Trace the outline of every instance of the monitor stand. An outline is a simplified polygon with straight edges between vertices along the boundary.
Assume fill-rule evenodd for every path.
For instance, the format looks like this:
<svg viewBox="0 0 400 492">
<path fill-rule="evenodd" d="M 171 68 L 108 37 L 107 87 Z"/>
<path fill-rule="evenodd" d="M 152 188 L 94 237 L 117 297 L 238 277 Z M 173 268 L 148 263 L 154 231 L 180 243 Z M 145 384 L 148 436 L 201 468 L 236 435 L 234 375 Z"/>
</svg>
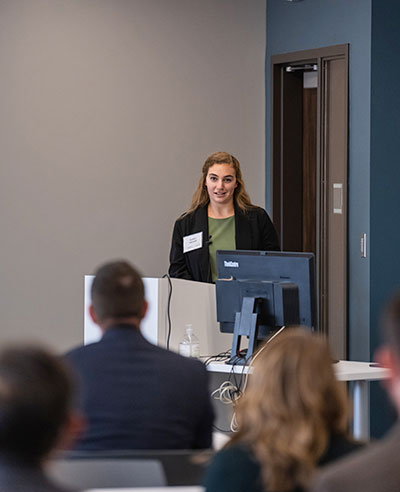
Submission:
<svg viewBox="0 0 400 492">
<path fill-rule="evenodd" d="M 258 319 L 257 306 L 258 301 L 262 300 L 255 297 L 244 297 L 242 301 L 242 307 L 241 312 L 236 313 L 235 318 L 231 358 L 225 363 L 233 365 L 247 365 L 252 357 L 257 346 L 258 342 L 257 338 L 258 332 Z M 245 355 L 241 355 L 240 348 L 242 335 L 249 338 L 247 353 Z"/>
</svg>

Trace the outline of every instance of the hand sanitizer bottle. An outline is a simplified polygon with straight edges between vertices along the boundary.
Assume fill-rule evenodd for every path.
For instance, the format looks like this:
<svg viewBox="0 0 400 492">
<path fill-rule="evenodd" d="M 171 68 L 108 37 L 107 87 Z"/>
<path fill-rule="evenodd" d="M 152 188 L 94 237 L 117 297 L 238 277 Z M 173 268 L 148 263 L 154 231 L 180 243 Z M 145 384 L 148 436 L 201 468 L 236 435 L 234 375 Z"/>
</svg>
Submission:
<svg viewBox="0 0 400 492">
<path fill-rule="evenodd" d="M 186 333 L 181 342 L 179 346 L 179 353 L 184 356 L 196 358 L 200 357 L 200 345 L 197 336 L 193 333 L 193 329 L 191 324 L 187 324 L 185 328 Z"/>
</svg>

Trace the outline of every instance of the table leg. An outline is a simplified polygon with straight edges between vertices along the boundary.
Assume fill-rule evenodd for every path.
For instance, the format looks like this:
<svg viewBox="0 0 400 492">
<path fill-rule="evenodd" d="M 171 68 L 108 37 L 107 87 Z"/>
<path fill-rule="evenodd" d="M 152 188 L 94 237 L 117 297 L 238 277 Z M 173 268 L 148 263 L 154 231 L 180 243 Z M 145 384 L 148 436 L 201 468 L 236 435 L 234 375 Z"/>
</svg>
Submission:
<svg viewBox="0 0 400 492">
<path fill-rule="evenodd" d="M 369 392 L 369 381 L 354 381 L 353 384 L 353 434 L 356 439 L 369 440 L 370 435 L 369 420 L 369 399 L 370 401 Z"/>
</svg>

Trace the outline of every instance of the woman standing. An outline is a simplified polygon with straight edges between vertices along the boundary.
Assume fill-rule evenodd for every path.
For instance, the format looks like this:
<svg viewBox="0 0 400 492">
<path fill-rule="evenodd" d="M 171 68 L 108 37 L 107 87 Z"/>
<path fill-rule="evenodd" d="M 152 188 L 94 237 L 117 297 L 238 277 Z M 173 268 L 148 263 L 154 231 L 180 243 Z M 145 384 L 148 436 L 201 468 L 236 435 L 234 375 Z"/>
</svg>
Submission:
<svg viewBox="0 0 400 492">
<path fill-rule="evenodd" d="M 325 339 L 299 328 L 290 328 L 274 339 L 256 357 L 253 373 L 250 377 L 248 389 L 239 402 L 236 411 L 239 430 L 225 448 L 216 454 L 207 471 L 205 480 L 206 492 L 298 492 L 306 489 L 316 467 L 325 464 L 360 448 L 361 444 L 348 438 L 349 411 L 345 388 L 338 383 L 334 374 L 331 357 Z"/>
<path fill-rule="evenodd" d="M 239 161 L 233 156 L 225 152 L 216 152 L 208 157 L 202 169 L 202 174 L 197 188 L 193 196 L 190 208 L 175 223 L 171 245 L 169 275 L 174 277 L 205 282 L 214 282 L 217 277 L 216 250 L 264 250 L 279 251 L 279 243 L 276 231 L 268 215 L 265 210 L 252 204 L 244 186 Z"/>
</svg>

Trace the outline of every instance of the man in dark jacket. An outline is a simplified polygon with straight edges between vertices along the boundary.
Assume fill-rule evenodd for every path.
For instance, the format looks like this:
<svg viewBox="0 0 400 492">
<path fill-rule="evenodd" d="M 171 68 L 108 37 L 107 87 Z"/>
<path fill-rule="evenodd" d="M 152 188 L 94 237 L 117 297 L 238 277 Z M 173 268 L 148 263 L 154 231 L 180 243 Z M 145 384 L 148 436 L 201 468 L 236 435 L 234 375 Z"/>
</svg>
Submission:
<svg viewBox="0 0 400 492">
<path fill-rule="evenodd" d="M 78 444 L 77 450 L 163 449 L 197 449 L 211 447 L 212 424 L 214 416 L 208 391 L 208 377 L 204 365 L 199 361 L 186 358 L 149 343 L 140 332 L 140 323 L 147 310 L 142 279 L 131 265 L 122 260 L 99 267 L 92 285 L 90 314 L 94 322 L 100 326 L 103 336 L 99 342 L 72 350 L 66 357 L 76 371 L 79 384 L 79 404 L 88 421 L 87 430 Z"/>
</svg>

